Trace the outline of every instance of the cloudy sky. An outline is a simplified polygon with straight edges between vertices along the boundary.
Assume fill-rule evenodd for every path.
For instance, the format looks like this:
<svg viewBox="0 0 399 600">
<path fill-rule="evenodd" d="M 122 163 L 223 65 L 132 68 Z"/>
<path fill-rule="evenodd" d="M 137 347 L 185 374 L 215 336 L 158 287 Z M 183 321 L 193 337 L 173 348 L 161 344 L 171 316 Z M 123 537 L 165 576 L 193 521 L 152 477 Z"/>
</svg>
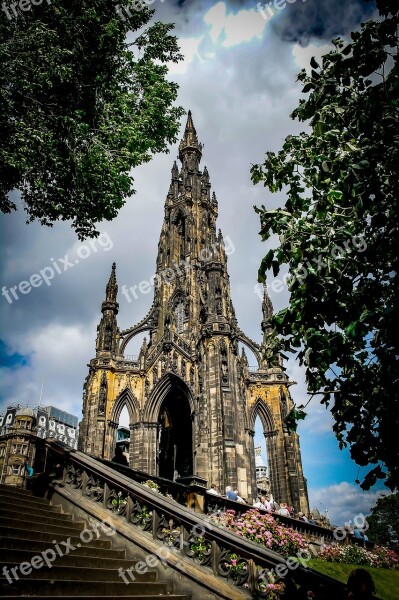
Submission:
<svg viewBox="0 0 399 600">
<path fill-rule="evenodd" d="M 283 199 L 272 197 L 260 186 L 252 186 L 249 173 L 251 164 L 261 162 L 266 150 L 279 150 L 286 135 L 302 131 L 305 127 L 292 121 L 289 116 L 298 103 L 301 91 L 295 77 L 300 69 L 307 66 L 311 56 L 324 54 L 333 36 L 346 35 L 374 13 L 374 5 L 360 0 L 293 0 L 286 4 L 280 0 L 272 16 L 259 2 L 264 14 L 257 11 L 256 1 L 155 0 L 156 19 L 175 22 L 185 60 L 171 68 L 170 77 L 180 85 L 179 104 L 192 111 L 199 138 L 204 144 L 203 165 L 207 165 L 219 203 L 219 226 L 235 247 L 229 259 L 232 296 L 240 326 L 251 338 L 261 341 L 261 300 L 255 292 L 258 265 L 268 248 L 258 237 L 259 225 L 253 206 L 265 203 L 274 208 Z M 87 373 L 87 363 L 94 356 L 96 329 L 112 262 L 116 261 L 119 286 L 133 286 L 148 280 L 154 272 L 158 239 L 163 216 L 163 206 L 170 180 L 170 170 L 177 153 L 177 144 L 168 155 L 160 155 L 134 172 L 136 193 L 128 202 L 114 221 L 101 226 L 102 235 L 93 246 L 79 242 L 68 224 L 60 223 L 49 229 L 36 224 L 26 225 L 23 212 L 0 217 L 3 244 L 1 282 L 8 290 L 41 270 L 54 271 L 54 278 L 18 298 L 1 296 L 2 320 L 1 343 L 1 409 L 12 403 L 38 404 L 43 379 L 43 404 L 52 404 L 80 416 L 83 381 Z M 321 512 L 328 508 L 330 517 L 336 523 L 353 518 L 359 512 L 367 512 L 381 492 L 378 488 L 364 494 L 354 483 L 359 471 L 346 452 L 340 452 L 332 431 L 330 414 L 314 400 L 309 407 L 309 415 L 300 428 L 304 472 L 308 480 L 311 506 L 317 506 Z M 129 302 L 120 294 L 120 328 L 131 326 L 144 316 L 153 300 L 151 294 L 140 294 Z M 297 384 L 291 390 L 297 405 L 307 401 L 302 369 L 293 361 L 288 366 L 288 373 Z M 269 279 L 270 291 L 275 310 L 283 308 L 288 300 L 287 290 L 275 292 Z M 128 347 L 127 354 L 136 354 L 136 347 Z"/>
</svg>

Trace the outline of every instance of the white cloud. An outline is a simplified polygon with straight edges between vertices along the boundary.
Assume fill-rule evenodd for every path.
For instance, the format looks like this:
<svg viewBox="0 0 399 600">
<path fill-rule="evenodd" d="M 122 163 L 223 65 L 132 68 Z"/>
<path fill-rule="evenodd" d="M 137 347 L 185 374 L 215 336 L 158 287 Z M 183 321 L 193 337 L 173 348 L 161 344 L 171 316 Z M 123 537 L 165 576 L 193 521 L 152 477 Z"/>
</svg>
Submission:
<svg viewBox="0 0 399 600">
<path fill-rule="evenodd" d="M 227 13 L 226 5 L 224 2 L 220 2 L 215 5 L 204 15 L 204 22 L 212 26 L 209 34 L 214 44 L 218 41 L 223 32 L 224 38 L 222 44 L 226 48 L 250 41 L 254 38 L 261 39 L 266 25 L 266 21 L 261 16 L 255 9 L 241 10 L 236 13 Z"/>
<path fill-rule="evenodd" d="M 195 37 L 189 38 L 179 38 L 179 43 L 181 51 L 184 56 L 184 60 L 177 63 L 172 62 L 168 64 L 169 72 L 172 76 L 176 74 L 184 74 L 187 70 L 196 57 L 201 60 L 199 52 L 199 47 L 203 39 L 203 36 L 196 38 Z"/>
<path fill-rule="evenodd" d="M 370 491 L 363 491 L 358 487 L 347 482 L 343 482 L 318 489 L 309 488 L 309 500 L 311 511 L 315 506 L 322 514 L 327 507 L 330 521 L 332 524 L 340 526 L 347 522 L 353 522 L 355 516 L 361 513 L 366 516 L 370 514 L 370 510 L 375 504 L 379 497 L 386 495 L 390 492 L 380 490 Z"/>
<path fill-rule="evenodd" d="M 223 30 L 226 18 L 226 7 L 224 2 L 220 2 L 215 5 L 205 14 L 204 19 L 205 23 L 211 25 L 211 29 L 209 34 L 213 43 L 216 43 L 220 35 Z"/>
</svg>

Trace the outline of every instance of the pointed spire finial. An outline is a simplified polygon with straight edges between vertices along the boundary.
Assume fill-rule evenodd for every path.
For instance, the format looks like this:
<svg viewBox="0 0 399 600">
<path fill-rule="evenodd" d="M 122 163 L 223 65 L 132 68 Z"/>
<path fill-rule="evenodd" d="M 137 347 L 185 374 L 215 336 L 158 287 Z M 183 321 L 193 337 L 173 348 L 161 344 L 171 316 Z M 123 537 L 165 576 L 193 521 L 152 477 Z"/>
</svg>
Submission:
<svg viewBox="0 0 399 600">
<path fill-rule="evenodd" d="M 116 279 L 116 265 L 115 261 L 112 265 L 111 274 L 108 283 L 106 287 L 106 302 L 116 302 L 117 293 L 118 291 L 118 287 Z"/>
<path fill-rule="evenodd" d="M 263 329 L 267 326 L 267 322 L 270 321 L 270 320 L 273 315 L 273 306 L 267 289 L 267 285 L 265 282 L 264 287 L 262 306 L 263 320 L 262 325 L 262 329 Z"/>
<path fill-rule="evenodd" d="M 189 151 L 193 152 L 193 151 L 197 154 L 198 162 L 201 157 L 202 153 L 202 145 L 198 141 L 196 130 L 193 122 L 192 115 L 191 111 L 189 110 L 185 129 L 184 134 L 179 146 L 179 158 L 183 163 L 184 154 Z"/>
</svg>

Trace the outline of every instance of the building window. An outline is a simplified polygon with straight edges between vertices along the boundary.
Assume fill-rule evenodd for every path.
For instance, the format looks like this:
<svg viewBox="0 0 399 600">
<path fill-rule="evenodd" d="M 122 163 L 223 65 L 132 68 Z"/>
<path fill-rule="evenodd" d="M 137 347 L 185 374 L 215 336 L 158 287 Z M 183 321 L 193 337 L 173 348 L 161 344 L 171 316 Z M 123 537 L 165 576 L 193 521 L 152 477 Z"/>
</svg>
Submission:
<svg viewBox="0 0 399 600">
<path fill-rule="evenodd" d="M 0 457 L 4 457 L 5 453 L 5 446 L 1 446 L 0 449 Z"/>
<path fill-rule="evenodd" d="M 178 334 L 183 333 L 184 329 L 184 306 L 182 302 L 180 302 L 177 306 L 175 311 L 176 323 L 176 328 Z"/>
<path fill-rule="evenodd" d="M 14 444 L 12 447 L 12 452 L 13 454 L 26 455 L 27 451 L 27 445 L 25 444 Z"/>
<path fill-rule="evenodd" d="M 11 474 L 14 475 L 19 475 L 20 473 L 20 465 L 12 465 L 11 468 Z"/>
</svg>

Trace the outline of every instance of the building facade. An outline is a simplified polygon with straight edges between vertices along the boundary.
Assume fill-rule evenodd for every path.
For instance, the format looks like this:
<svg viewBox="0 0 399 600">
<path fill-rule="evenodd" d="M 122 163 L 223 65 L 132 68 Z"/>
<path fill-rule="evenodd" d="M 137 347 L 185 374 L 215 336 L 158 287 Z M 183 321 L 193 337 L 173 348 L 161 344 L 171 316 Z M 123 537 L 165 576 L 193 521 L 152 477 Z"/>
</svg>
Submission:
<svg viewBox="0 0 399 600">
<path fill-rule="evenodd" d="M 6 413 L 0 416 L 0 483 L 19 487 L 23 487 L 30 471 L 26 467 L 32 468 L 35 461 L 35 456 L 38 438 L 45 439 L 54 439 L 62 442 L 72 449 L 77 449 L 78 433 L 78 418 L 53 406 L 31 408 L 18 405 L 8 407 Z"/>
<path fill-rule="evenodd" d="M 211 188 L 208 170 L 200 168 L 202 151 L 190 113 L 179 149 L 180 168 L 174 163 L 165 204 L 165 214 L 159 241 L 154 282 L 154 299 L 148 314 L 136 325 L 121 331 L 117 323 L 118 312 L 116 270 L 114 263 L 108 284 L 96 341 L 96 356 L 90 361 L 89 372 L 84 385 L 83 418 L 80 427 L 80 449 L 94 455 L 111 458 L 115 449 L 117 428 L 122 409 L 126 407 L 129 414 L 130 431 L 129 462 L 133 468 L 168 478 L 195 474 L 213 483 L 222 491 L 229 484 L 250 502 L 257 494 L 254 442 L 255 419 L 260 416 L 266 440 L 271 491 L 278 502 L 284 501 L 300 510 L 309 511 L 297 433 L 289 433 L 283 420 L 293 404 L 289 391 L 290 382 L 282 367 L 270 367 L 262 357 L 272 308 L 266 289 L 263 304 L 263 322 L 264 342 L 259 344 L 248 338 L 238 325 L 230 293 L 226 248 L 221 231 L 217 231 L 218 202 Z M 137 358 L 125 356 L 128 343 L 141 332 L 148 332 Z M 257 366 L 249 367 L 244 348 L 240 353 L 239 344 L 248 347 L 256 357 Z"/>
<path fill-rule="evenodd" d="M 23 487 L 28 474 L 26 469 L 26 465 L 32 466 L 35 452 L 35 444 L 36 434 L 34 430 L 36 421 L 35 413 L 33 409 L 28 407 L 10 407 L 7 411 L 7 415 L 1 421 L 7 421 L 7 426 L 1 422 L 0 431 L 1 431 L 0 440 L 0 483 L 19 487 Z"/>
</svg>

